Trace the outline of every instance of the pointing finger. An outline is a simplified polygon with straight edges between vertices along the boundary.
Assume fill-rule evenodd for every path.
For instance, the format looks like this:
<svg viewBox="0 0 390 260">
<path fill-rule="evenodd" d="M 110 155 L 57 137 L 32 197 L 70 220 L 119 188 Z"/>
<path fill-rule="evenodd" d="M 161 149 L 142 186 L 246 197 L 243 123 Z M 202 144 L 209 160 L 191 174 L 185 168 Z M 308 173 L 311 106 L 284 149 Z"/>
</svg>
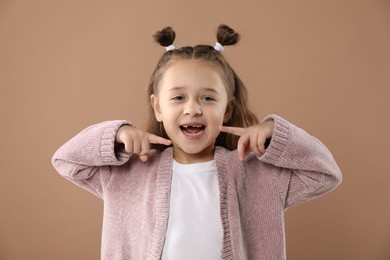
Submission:
<svg viewBox="0 0 390 260">
<path fill-rule="evenodd" d="M 172 144 L 171 140 L 166 139 L 162 137 L 152 134 L 149 134 L 148 138 L 150 143 L 156 144 L 160 144 L 167 145 L 167 146 Z"/>
<path fill-rule="evenodd" d="M 245 128 L 237 127 L 220 126 L 220 131 L 232 134 L 238 136 L 242 136 L 244 134 L 245 130 Z"/>
</svg>

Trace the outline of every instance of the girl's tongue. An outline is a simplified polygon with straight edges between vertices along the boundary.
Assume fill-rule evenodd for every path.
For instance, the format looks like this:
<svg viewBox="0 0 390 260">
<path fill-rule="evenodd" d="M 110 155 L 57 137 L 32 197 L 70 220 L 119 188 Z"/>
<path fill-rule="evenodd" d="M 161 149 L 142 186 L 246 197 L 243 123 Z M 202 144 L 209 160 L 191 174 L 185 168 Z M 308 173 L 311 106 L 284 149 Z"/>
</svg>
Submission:
<svg viewBox="0 0 390 260">
<path fill-rule="evenodd" d="M 190 126 L 186 128 L 185 127 L 185 131 L 192 133 L 197 133 L 201 131 L 201 128 L 197 127 Z"/>
<path fill-rule="evenodd" d="M 197 134 L 203 131 L 204 130 L 204 126 L 202 125 L 183 125 L 185 126 L 181 126 L 181 128 L 184 133 L 191 134 Z"/>
</svg>

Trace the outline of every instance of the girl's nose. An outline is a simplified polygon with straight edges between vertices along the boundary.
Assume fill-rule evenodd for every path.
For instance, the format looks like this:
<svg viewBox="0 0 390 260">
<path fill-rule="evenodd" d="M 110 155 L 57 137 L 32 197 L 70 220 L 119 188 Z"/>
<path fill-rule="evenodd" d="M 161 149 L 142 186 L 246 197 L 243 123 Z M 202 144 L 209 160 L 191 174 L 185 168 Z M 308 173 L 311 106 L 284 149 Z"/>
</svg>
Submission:
<svg viewBox="0 0 390 260">
<path fill-rule="evenodd" d="M 194 116 L 201 115 L 202 113 L 201 107 L 197 102 L 189 101 L 186 105 L 183 112 L 186 115 Z"/>
</svg>

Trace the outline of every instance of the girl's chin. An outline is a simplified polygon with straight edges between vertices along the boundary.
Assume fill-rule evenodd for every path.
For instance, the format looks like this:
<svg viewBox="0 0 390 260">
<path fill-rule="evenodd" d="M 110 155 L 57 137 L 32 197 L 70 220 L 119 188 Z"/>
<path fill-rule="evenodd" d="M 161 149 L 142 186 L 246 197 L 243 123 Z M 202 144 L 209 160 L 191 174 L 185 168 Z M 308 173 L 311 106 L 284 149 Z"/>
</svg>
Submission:
<svg viewBox="0 0 390 260">
<path fill-rule="evenodd" d="M 174 155 L 175 159 L 182 158 L 194 159 L 199 160 L 212 160 L 214 156 L 214 146 L 204 147 L 182 147 L 175 145 L 174 146 Z"/>
</svg>

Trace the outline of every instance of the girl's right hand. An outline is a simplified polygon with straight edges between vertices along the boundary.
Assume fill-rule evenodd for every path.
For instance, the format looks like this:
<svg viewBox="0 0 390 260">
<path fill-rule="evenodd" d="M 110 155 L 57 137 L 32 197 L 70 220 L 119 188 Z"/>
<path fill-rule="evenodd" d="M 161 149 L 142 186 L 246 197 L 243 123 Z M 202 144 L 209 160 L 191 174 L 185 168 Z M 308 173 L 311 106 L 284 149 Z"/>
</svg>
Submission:
<svg viewBox="0 0 390 260">
<path fill-rule="evenodd" d="M 148 154 L 150 150 L 150 143 L 157 144 L 170 145 L 173 143 L 169 140 L 164 138 L 135 128 L 129 125 L 122 125 L 118 130 L 116 136 L 116 143 L 124 144 L 124 148 L 127 153 L 137 154 L 142 161 L 146 162 L 148 159 Z"/>
</svg>

